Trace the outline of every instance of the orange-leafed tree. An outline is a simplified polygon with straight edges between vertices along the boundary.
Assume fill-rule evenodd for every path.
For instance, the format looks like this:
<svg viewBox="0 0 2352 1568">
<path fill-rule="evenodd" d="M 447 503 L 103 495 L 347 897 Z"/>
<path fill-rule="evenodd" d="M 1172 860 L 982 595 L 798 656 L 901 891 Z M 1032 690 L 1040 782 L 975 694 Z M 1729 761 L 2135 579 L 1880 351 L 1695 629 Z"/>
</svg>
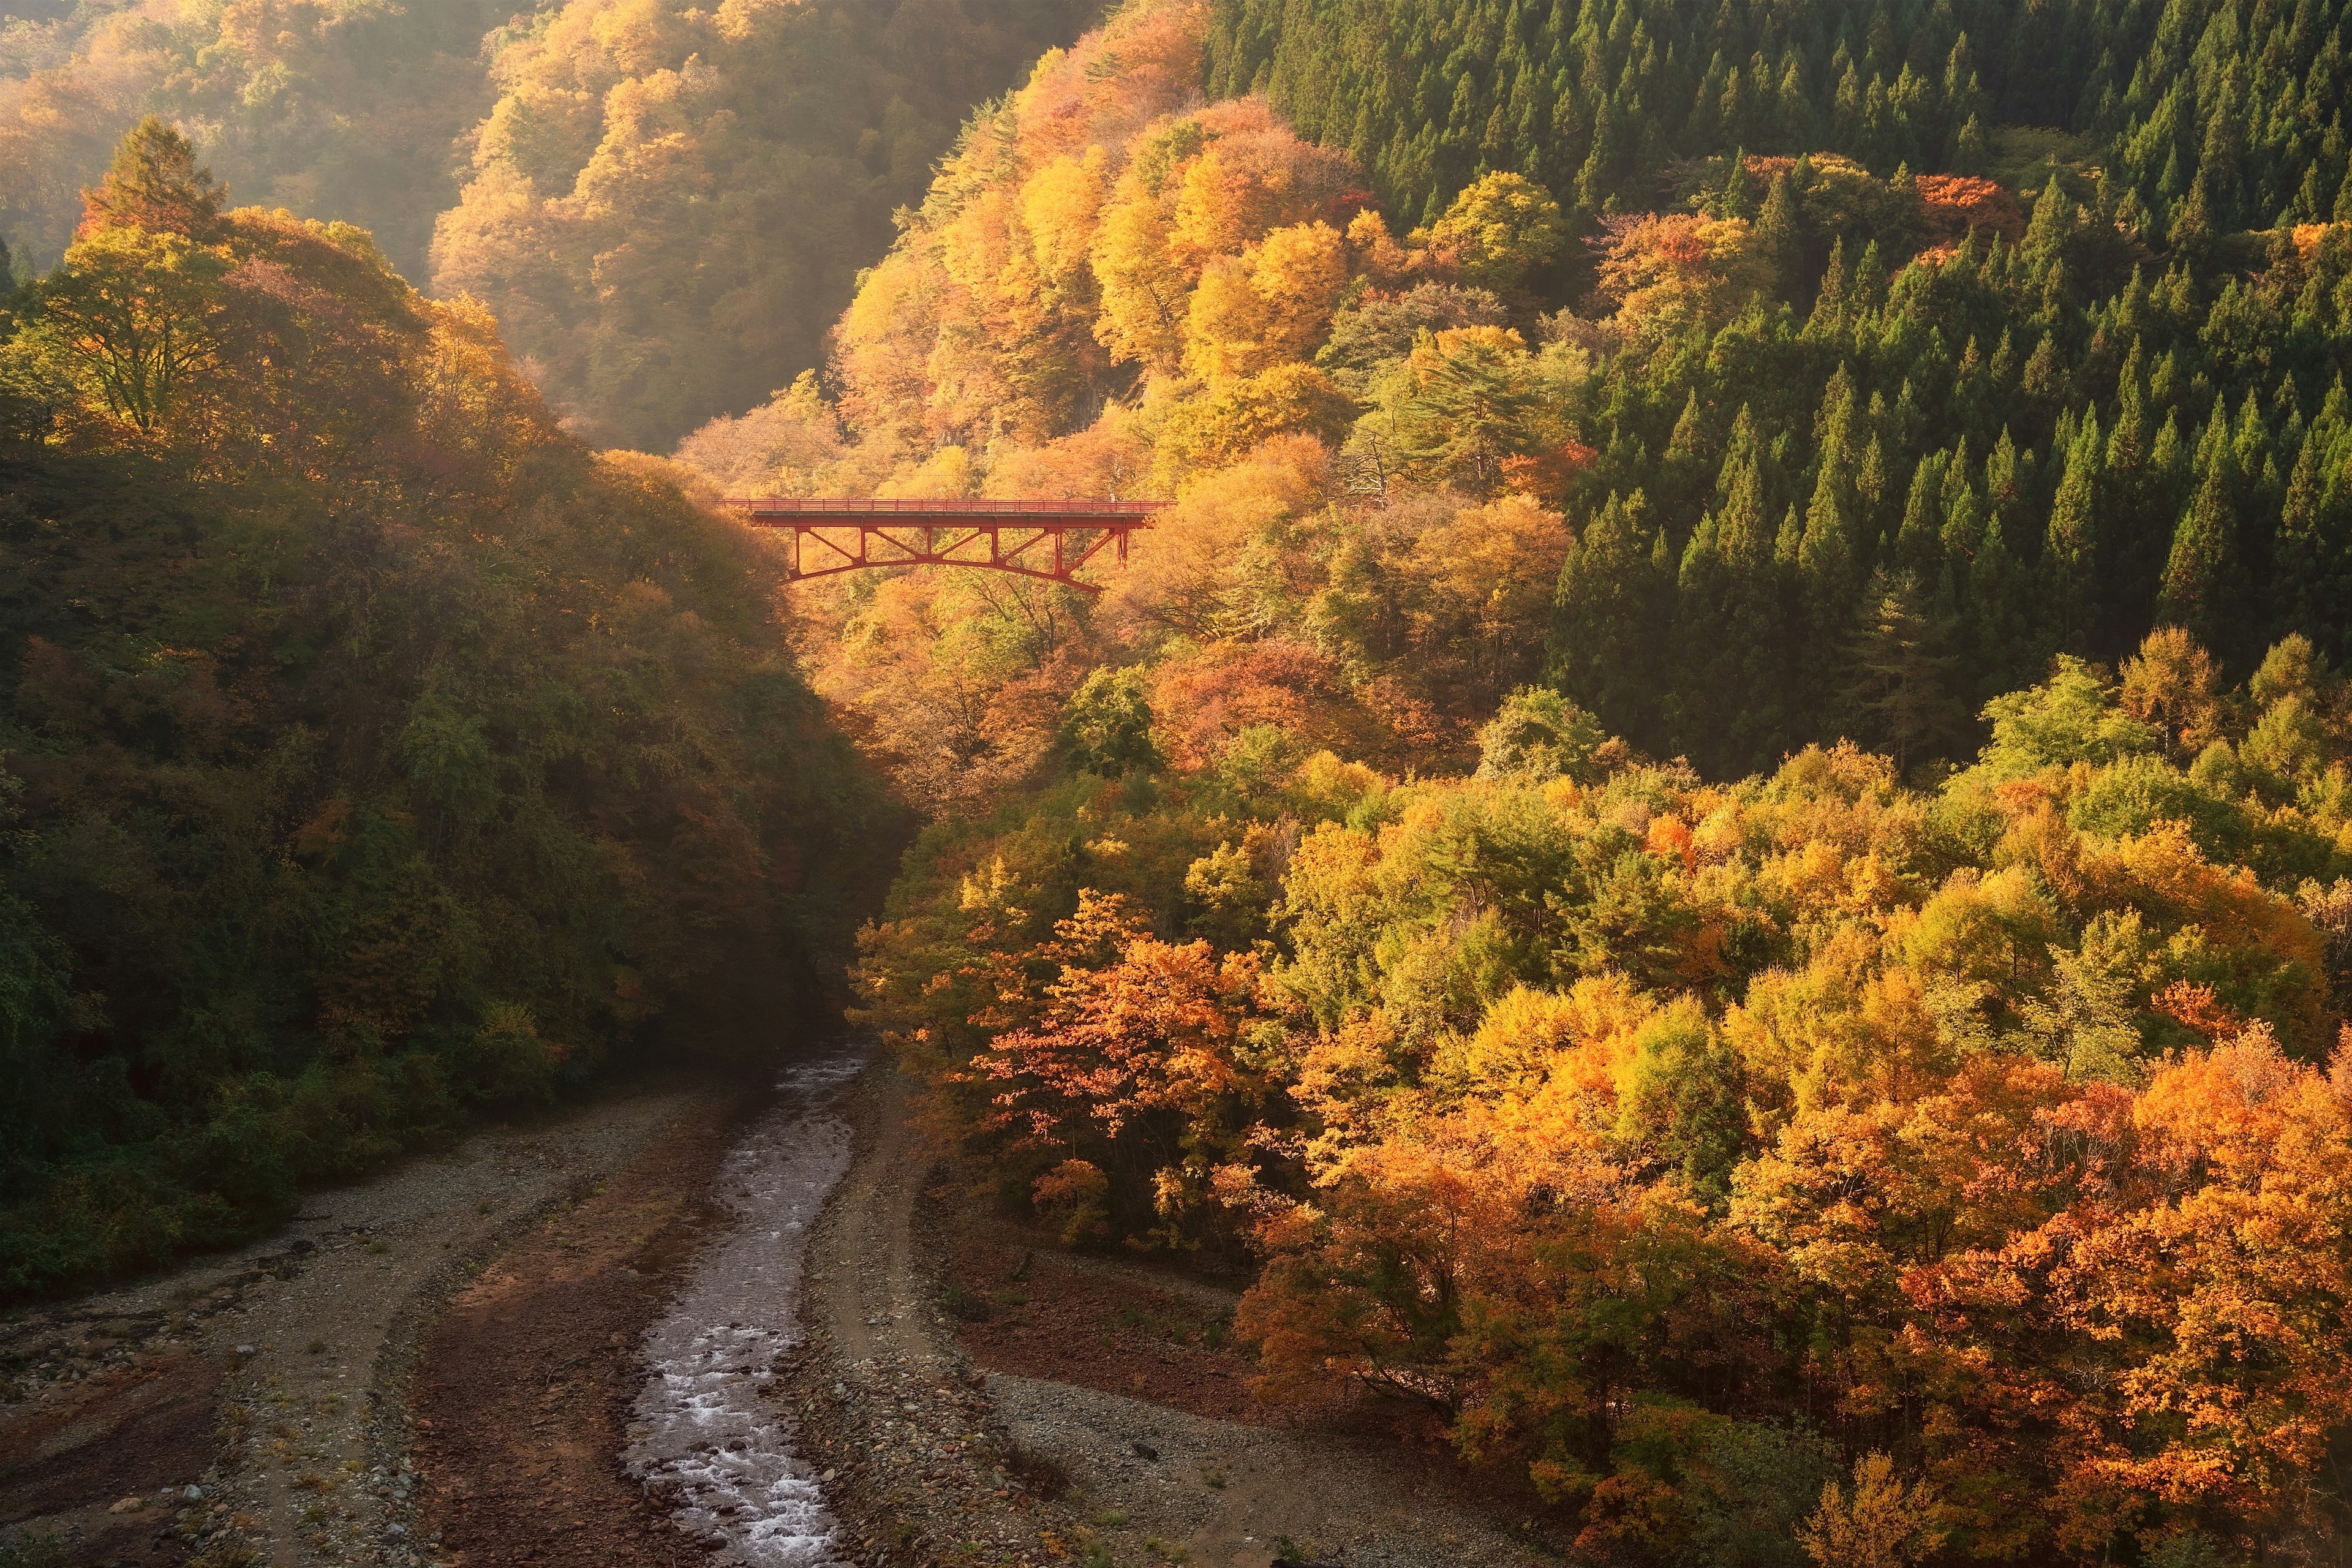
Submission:
<svg viewBox="0 0 2352 1568">
<path fill-rule="evenodd" d="M 2194 1523 L 2314 1560 L 2341 1551 L 2352 1516 L 2326 1478 L 2352 1431 L 2352 1109 L 2321 1071 L 2286 1058 L 2265 1026 L 2254 1026 L 2214 1050 L 2193 1052 L 2153 1079 L 2136 1106 L 2135 1205 L 2084 1237 L 2076 1267 L 2061 1281 L 2069 1316 L 2112 1371 L 2084 1401 L 2089 1415 L 2061 1492 L 2074 1506 L 2077 1550 L 2128 1500 L 2159 1500 L 2173 1523 Z"/>
<path fill-rule="evenodd" d="M 998 999 L 1029 1014 L 1024 1026 L 999 1031 L 972 1068 L 992 1086 L 991 1122 L 1023 1145 L 1076 1160 L 1089 1157 L 1110 1176 L 1115 1210 L 1133 1220 L 1147 1209 L 1158 1218 L 1150 1234 L 1171 1247 L 1197 1245 L 1216 1225 L 1213 1190 L 1247 1155 L 1246 1143 L 1269 1085 L 1250 1047 L 1251 1026 L 1257 1019 L 1258 963 L 1252 953 L 1218 953 L 1205 940 L 1175 944 L 1150 936 L 1149 925 L 1125 896 L 1086 890 L 1074 912 L 1035 952 L 1006 961 Z M 1050 965 L 1054 976 L 1039 986 L 1027 977 Z"/>
<path fill-rule="evenodd" d="M 1929 174 L 1916 179 L 1916 190 L 1922 207 L 1931 247 L 1957 246 L 1973 232 L 1987 229 L 2013 246 L 2026 236 L 2025 214 L 2014 195 L 1993 180 L 1958 174 Z"/>
<path fill-rule="evenodd" d="M 1620 321 L 1624 325 L 1671 330 L 1694 321 L 1715 325 L 1746 304 L 1749 296 L 1770 286 L 1769 268 L 1750 252 L 1750 226 L 1741 218 L 1710 218 L 1690 214 L 1644 214 L 1610 219 L 1600 241 L 1600 292 L 1618 302 Z"/>
</svg>

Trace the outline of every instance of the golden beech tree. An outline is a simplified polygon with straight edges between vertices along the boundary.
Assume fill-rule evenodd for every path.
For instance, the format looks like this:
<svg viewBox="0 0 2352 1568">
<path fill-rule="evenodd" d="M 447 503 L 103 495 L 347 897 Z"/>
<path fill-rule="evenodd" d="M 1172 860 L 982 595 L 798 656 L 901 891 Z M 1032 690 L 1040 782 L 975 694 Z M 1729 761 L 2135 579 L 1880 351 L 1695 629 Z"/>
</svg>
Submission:
<svg viewBox="0 0 2352 1568">
<path fill-rule="evenodd" d="M 1412 634 L 1429 658 L 1457 667 L 1466 707 L 1488 709 L 1538 671 L 1554 592 L 1570 539 L 1561 516 L 1524 497 L 1513 496 L 1461 512 L 1419 536 L 1412 570 L 1430 585 Z"/>
<path fill-rule="evenodd" d="M 1178 403 L 1163 423 L 1160 446 L 1161 471 L 1172 475 L 1188 469 L 1230 467 L 1278 437 L 1303 434 L 1331 442 L 1344 430 L 1354 410 L 1351 403 L 1325 373 L 1311 365 L 1282 363 L 1256 375 L 1214 384 L 1200 395 Z"/>
<path fill-rule="evenodd" d="M 1210 381 L 1253 375 L 1280 364 L 1309 359 L 1328 329 L 1332 308 L 1347 280 L 1347 265 L 1340 236 L 1328 224 L 1318 222 L 1275 230 L 1235 255 L 1213 258 L 1205 268 L 1188 308 L 1186 360 L 1192 371 Z"/>
<path fill-rule="evenodd" d="M 1601 291 L 1618 302 L 1621 323 L 1670 332 L 1695 320 L 1713 327 L 1745 305 L 1751 294 L 1769 287 L 1767 273 L 1751 250 L 1749 225 L 1740 218 L 1708 218 L 1695 215 L 1645 215 L 1609 219 L 1599 268 Z"/>
<path fill-rule="evenodd" d="M 1442 218 L 1423 237 L 1430 250 L 1444 258 L 1467 282 L 1507 295 L 1518 289 L 1530 274 L 1555 262 L 1566 247 L 1568 230 L 1559 208 L 1549 194 L 1524 176 L 1509 172 L 1486 174 L 1461 192 Z"/>
<path fill-rule="evenodd" d="M 1038 169 L 1021 189 L 1021 220 L 1029 238 L 1035 265 L 1046 284 L 1065 289 L 1075 279 L 1089 276 L 1088 260 L 1103 201 L 1108 158 L 1103 148 L 1089 148 L 1083 157 L 1066 154 Z"/>
<path fill-rule="evenodd" d="M 1310 352 L 1346 275 L 1339 236 L 1326 220 L 1345 184 L 1344 159 L 1303 142 L 1254 101 L 1217 105 L 1157 127 L 1139 141 L 1097 229 L 1092 258 L 1103 311 L 1094 329 L 1115 357 L 1164 375 L 1183 368 L 1190 338 L 1200 374 L 1247 375 Z M 1195 300 L 1195 287 L 1207 289 L 1207 300 Z"/>
<path fill-rule="evenodd" d="M 1820 1568 L 1907 1568 L 1930 1557 L 1946 1536 L 1932 1488 L 1921 1481 L 1906 1482 L 1896 1472 L 1889 1455 L 1873 1451 L 1855 1461 L 1851 1495 L 1835 1480 L 1826 1485 L 1818 1509 L 1799 1531 L 1797 1540 Z"/>
<path fill-rule="evenodd" d="M 61 367 L 94 403 L 142 431 L 157 431 L 193 391 L 202 388 L 222 353 L 220 284 L 231 270 L 228 259 L 179 234 L 107 226 L 75 242 L 47 295 L 46 330 Z"/>
<path fill-rule="evenodd" d="M 1157 194 L 1138 191 L 1113 204 L 1105 214 L 1093 247 L 1093 264 L 1103 310 L 1094 329 L 1117 362 L 1134 363 L 1156 374 L 1172 374 L 1181 364 L 1183 325 L 1189 311 L 1190 274 L 1172 247 L 1170 226 Z"/>
<path fill-rule="evenodd" d="M 1353 169 L 1346 154 L 1305 142 L 1260 99 L 1250 99 L 1211 104 L 1192 116 L 1206 144 L 1171 184 L 1172 237 L 1178 248 L 1197 266 L 1213 255 L 1235 253 L 1273 228 L 1317 218 L 1344 216 L 1339 205 L 1353 184 Z"/>
<path fill-rule="evenodd" d="M 1214 641 L 1229 626 L 1231 606 L 1246 562 L 1266 560 L 1286 574 L 1305 566 L 1295 551 L 1268 548 L 1259 542 L 1286 541 L 1326 503 L 1330 483 L 1329 453 L 1320 441 L 1299 433 L 1261 441 L 1242 462 L 1196 478 L 1184 487 L 1179 505 L 1156 520 L 1154 529 L 1133 542 L 1129 568 L 1108 585 L 1105 598 L 1109 615 L 1138 639 L 1148 638 L 1153 628 L 1165 627 L 1200 641 Z"/>
</svg>

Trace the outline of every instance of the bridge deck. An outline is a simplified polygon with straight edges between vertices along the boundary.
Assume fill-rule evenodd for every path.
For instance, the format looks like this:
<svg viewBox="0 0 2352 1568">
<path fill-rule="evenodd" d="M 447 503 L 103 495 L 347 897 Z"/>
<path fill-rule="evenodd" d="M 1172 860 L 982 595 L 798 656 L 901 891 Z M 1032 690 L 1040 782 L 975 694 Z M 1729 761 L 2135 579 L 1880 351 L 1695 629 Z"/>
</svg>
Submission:
<svg viewBox="0 0 2352 1568">
<path fill-rule="evenodd" d="M 875 518 L 978 519 L 997 521 L 1024 518 L 1057 521 L 1129 521 L 1147 519 L 1172 504 L 1160 500 L 1029 500 L 970 499 L 875 500 L 821 500 L 740 497 L 727 503 L 756 519 L 811 522 L 828 518 L 860 523 Z"/>
<path fill-rule="evenodd" d="M 1098 585 L 1080 581 L 1076 574 L 1108 546 L 1123 564 L 1131 531 L 1150 528 L 1150 517 L 1172 503 L 1146 500 L 818 500 L 778 498 L 731 498 L 725 503 L 753 525 L 790 531 L 789 578 L 798 580 L 873 568 L 928 564 L 974 567 L 1055 581 L 1088 593 L 1100 592 Z M 803 549 L 813 544 L 819 551 L 813 564 L 803 561 Z M 855 544 L 840 535 L 855 530 Z"/>
</svg>

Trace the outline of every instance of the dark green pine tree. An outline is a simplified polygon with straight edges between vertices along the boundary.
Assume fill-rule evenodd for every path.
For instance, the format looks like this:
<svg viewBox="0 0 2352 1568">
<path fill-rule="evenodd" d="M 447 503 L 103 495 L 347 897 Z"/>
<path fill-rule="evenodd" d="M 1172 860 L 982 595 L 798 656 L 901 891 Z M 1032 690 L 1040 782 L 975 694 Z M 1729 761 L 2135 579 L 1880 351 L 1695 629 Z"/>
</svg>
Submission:
<svg viewBox="0 0 2352 1568">
<path fill-rule="evenodd" d="M 2233 479 L 2234 517 L 2238 520 L 2236 544 L 2247 586 L 2247 597 L 2241 608 L 2248 619 L 2242 628 L 2247 657 L 2257 658 L 2268 646 L 2255 623 L 2263 605 L 2253 586 L 2272 560 L 2276 542 L 2276 530 L 2284 508 L 2286 476 L 2279 467 L 2279 452 L 2253 387 L 2245 390 L 2238 419 L 2231 435 L 2228 465 Z"/>
<path fill-rule="evenodd" d="M 1712 493 L 1711 509 L 1719 514 L 1727 507 L 1736 483 L 1742 475 L 1752 471 L 1761 483 L 1763 465 L 1769 458 L 1750 405 L 1743 404 L 1734 419 L 1716 471 L 1716 481 Z"/>
<path fill-rule="evenodd" d="M 1658 572 L 1645 497 L 1637 490 L 1630 500 L 1612 492 L 1600 512 L 1571 545 L 1561 570 L 1555 599 L 1549 664 L 1552 684 L 1595 715 L 1613 732 L 1646 741 L 1658 731 L 1654 701 L 1672 582 Z"/>
<path fill-rule="evenodd" d="M 1966 564 L 1972 562 L 1983 541 L 1985 523 L 1983 499 L 1977 489 L 1969 458 L 1967 437 L 1961 437 L 1944 469 L 1938 509 L 1940 516 L 1937 531 L 1943 559 Z"/>
<path fill-rule="evenodd" d="M 2207 648 L 2219 652 L 2235 647 L 2241 642 L 2234 524 L 2229 477 L 2221 463 L 2209 466 L 2195 495 L 2175 530 L 2157 606 L 2158 623 L 2183 626 Z"/>
<path fill-rule="evenodd" d="M 2007 548 L 2002 518 L 1995 511 L 1987 518 L 1983 540 L 1970 565 L 1968 596 L 1968 641 L 1971 648 L 1979 698 L 1987 700 L 2031 683 L 2039 673 L 2035 584 L 2031 567 Z"/>
<path fill-rule="evenodd" d="M 2113 616 L 2103 641 L 2110 650 L 2135 645 L 2147 627 L 2162 588 L 2169 543 L 2180 514 L 2182 481 L 2191 464 L 2175 417 L 2168 412 L 2151 437 L 2145 429 L 2137 451 L 2126 451 L 2131 466 L 2119 468 L 2116 458 L 2122 425 L 2109 432 L 2108 479 L 2102 489 L 2103 513 L 2101 537 L 2114 542 L 2111 595 Z M 2128 406 L 2119 409 L 2119 417 L 2135 410 Z"/>
<path fill-rule="evenodd" d="M 2095 629 L 2104 623 L 2100 605 L 2099 480 L 2104 463 L 2103 445 L 2095 411 L 2087 411 L 2066 452 L 2064 470 L 2052 507 L 2041 563 L 2041 622 L 2046 636 L 2046 651 L 2088 654 Z"/>
<path fill-rule="evenodd" d="M 1675 673 L 1665 700 L 1664 721 L 1669 747 L 1687 758 L 1714 757 L 1723 716 L 1714 683 L 1719 663 L 1705 639 L 1721 634 L 1727 575 L 1720 551 L 1717 513 L 1704 512 L 1682 552 L 1676 571 L 1672 657 Z"/>
<path fill-rule="evenodd" d="M 1597 110 L 1590 153 L 1578 175 L 1575 193 L 1577 205 L 1591 210 L 1599 210 L 1611 194 L 1611 181 L 1617 152 L 1618 134 L 1612 102 L 1604 98 Z"/>
<path fill-rule="evenodd" d="M 2279 588 L 2276 635 L 2300 631 L 2334 661 L 2352 656 L 2352 616 L 2346 612 L 2352 600 L 2352 516 L 2344 495 L 2327 496 L 2320 448 L 2326 444 L 2322 426 L 2305 440 L 2289 479 L 2274 555 L 2274 579 Z"/>
<path fill-rule="evenodd" d="M 1777 298 L 1795 299 L 1799 286 L 1803 247 L 1797 200 L 1790 174 L 1785 170 L 1773 177 L 1753 234 L 1754 251 L 1770 270 Z"/>
<path fill-rule="evenodd" d="M 226 191 L 215 184 L 209 169 L 197 167 L 192 144 L 182 133 L 151 114 L 123 138 L 99 188 L 86 195 L 84 217 L 77 235 L 105 226 L 139 227 L 156 232 L 175 232 L 201 239 L 210 237 L 219 226 L 219 208 Z"/>
<path fill-rule="evenodd" d="M 1849 325 L 1849 297 L 1851 282 L 1844 257 L 1843 237 L 1833 241 L 1829 261 L 1802 333 L 1808 339 L 1834 341 L 1844 334 Z"/>
<path fill-rule="evenodd" d="M 2073 237 L 2078 208 L 2063 189 L 2055 171 L 2034 205 L 2032 216 L 2019 254 L 2028 268 L 2028 278 L 2038 284 L 2049 267 L 2062 261 L 2066 242 Z"/>
<path fill-rule="evenodd" d="M 1725 182 L 1715 202 L 1716 216 L 1747 219 L 1756 217 L 1751 184 L 1748 174 L 1746 154 L 1743 148 L 1735 147 L 1730 154 Z"/>
<path fill-rule="evenodd" d="M 1775 560 L 1780 531 L 1769 521 L 1757 458 L 1745 455 L 1728 476 L 1727 497 L 1722 510 L 1705 518 L 1685 552 L 1678 579 L 1676 628 L 1682 664 L 1674 723 L 1679 750 L 1717 771 L 1736 773 L 1770 766 L 1786 737 L 1787 670 L 1781 574 Z"/>
<path fill-rule="evenodd" d="M 1915 469 L 1898 533 L 1895 541 L 1893 564 L 1898 571 L 1909 574 L 1918 584 L 1933 582 L 1944 564 L 1940 533 L 1942 520 L 1941 494 L 1950 454 L 1940 450 L 1928 453 Z"/>
<path fill-rule="evenodd" d="M 2062 401 L 2067 390 L 2067 372 L 2062 363 L 2055 336 L 2045 331 L 2021 373 L 2020 391 L 2035 405 L 2045 410 Z"/>
<path fill-rule="evenodd" d="M 1990 517 L 2000 523 L 2011 538 L 2023 538 L 2027 512 L 2034 482 L 2035 458 L 2032 450 L 2020 451 L 2004 424 L 1985 465 L 1984 493 Z"/>
<path fill-rule="evenodd" d="M 2210 263 L 2217 240 L 2204 176 L 2200 172 L 2185 198 L 2178 205 L 2167 236 L 2173 255 L 2194 269 L 2201 270 Z"/>
<path fill-rule="evenodd" d="M 1855 474 L 1854 486 L 1860 503 L 1860 521 L 1863 537 L 1868 541 L 1878 538 L 1881 513 L 1888 494 L 1889 476 L 1881 436 L 1874 433 L 1869 439 Z"/>
<path fill-rule="evenodd" d="M 1843 680 L 1836 697 L 1841 721 L 1854 739 L 1892 757 L 1899 771 L 1957 750 L 1966 735 L 1967 710 L 1957 689 L 1951 621 L 1934 615 L 1916 580 L 1907 573 L 1875 572 L 1859 602 L 1853 627 L 1843 646 Z"/>
<path fill-rule="evenodd" d="M 1664 516 L 1670 519 L 1686 518 L 1697 508 L 1709 479 L 1716 473 L 1716 465 L 1708 462 L 1708 438 L 1696 386 L 1690 388 L 1663 457 L 1661 491 L 1658 500 Z"/>
<path fill-rule="evenodd" d="M 2146 465 L 2150 439 L 2146 409 L 2145 374 L 2140 340 L 2135 334 L 2118 375 L 2116 403 L 2109 431 L 2105 466 L 2119 483 L 2136 484 Z M 2127 306 L 2139 285 L 2137 276 L 2123 302 Z"/>
<path fill-rule="evenodd" d="M 2119 373 L 2116 403 L 2107 430 L 2100 499 L 2099 536 L 2116 546 L 2105 566 L 2110 579 L 2104 595 L 2118 618 L 2103 628 L 2103 639 L 2120 645 L 2122 628 L 2142 613 L 2154 583 L 2145 520 L 2152 480 L 2148 468 L 2154 433 L 2148 423 L 2141 343 L 2135 334 Z M 2120 318 L 2141 290 L 2137 274 L 2117 311 Z"/>
<path fill-rule="evenodd" d="M 1795 551 L 1797 655 L 1801 689 L 1808 704 L 1826 700 L 1834 681 L 1843 637 L 1852 619 L 1854 597 L 1866 567 L 1867 544 L 1860 523 L 1861 501 L 1855 486 L 1853 444 L 1858 422 L 1852 380 L 1843 365 L 1831 381 L 1816 422 L 1820 448 L 1817 479 Z"/>
</svg>

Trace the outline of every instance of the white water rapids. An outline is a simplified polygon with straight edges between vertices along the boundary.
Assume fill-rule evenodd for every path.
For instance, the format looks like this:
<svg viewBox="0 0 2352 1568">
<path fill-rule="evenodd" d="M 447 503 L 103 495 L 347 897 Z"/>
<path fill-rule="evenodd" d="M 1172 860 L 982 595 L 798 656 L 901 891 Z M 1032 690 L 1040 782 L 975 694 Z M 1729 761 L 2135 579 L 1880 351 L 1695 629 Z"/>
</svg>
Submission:
<svg viewBox="0 0 2352 1568">
<path fill-rule="evenodd" d="M 807 1236 L 827 1194 L 851 1163 L 851 1131 L 834 1109 L 838 1089 L 865 1066 L 866 1055 L 846 1050 L 787 1068 L 774 1106 L 729 1154 L 714 1184 L 714 1198 L 736 1216 L 732 1227 L 707 1248 L 686 1286 L 644 1341 L 648 1380 L 635 1405 L 632 1443 L 624 1457 L 630 1474 L 669 1493 L 672 1518 L 720 1561 L 765 1568 L 835 1568 L 835 1527 L 815 1478 L 793 1448 L 793 1424 L 763 1398 L 779 1357 L 798 1342 L 797 1293 Z"/>
</svg>

